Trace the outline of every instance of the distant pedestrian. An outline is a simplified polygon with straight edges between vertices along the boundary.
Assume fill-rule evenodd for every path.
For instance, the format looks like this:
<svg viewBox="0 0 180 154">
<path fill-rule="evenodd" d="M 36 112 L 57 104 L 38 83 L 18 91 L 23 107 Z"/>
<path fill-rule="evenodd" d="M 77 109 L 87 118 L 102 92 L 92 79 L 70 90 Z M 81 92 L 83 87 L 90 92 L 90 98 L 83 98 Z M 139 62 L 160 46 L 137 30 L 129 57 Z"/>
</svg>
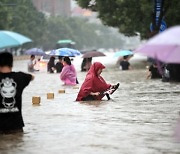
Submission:
<svg viewBox="0 0 180 154">
<path fill-rule="evenodd" d="M 114 90 L 112 92 L 116 90 L 116 86 L 111 86 L 111 84 L 107 84 L 106 82 L 101 75 L 103 69 L 105 69 L 105 66 L 99 62 L 95 62 L 90 68 L 86 76 L 85 80 L 82 85 L 76 99 L 76 101 L 89 101 L 96 100 L 100 100 L 106 95 L 103 92 L 107 90 L 112 87 Z M 109 95 L 108 96 L 109 98 Z"/>
<path fill-rule="evenodd" d="M 64 83 L 66 85 L 76 85 L 78 83 L 77 78 L 77 76 L 76 71 L 74 66 L 71 62 L 70 58 L 68 57 L 64 57 L 63 60 L 63 68 L 60 74 L 60 78 Z"/>
<path fill-rule="evenodd" d="M 34 68 L 36 64 L 35 55 L 31 55 L 30 58 L 29 62 L 28 63 L 28 72 L 32 72 L 39 71 L 39 70 Z"/>
<path fill-rule="evenodd" d="M 130 70 L 131 68 L 130 64 L 128 60 L 128 56 L 123 56 L 122 60 L 120 62 L 120 69 L 123 70 Z"/>
<path fill-rule="evenodd" d="M 47 67 L 47 71 L 50 73 L 54 73 L 55 69 L 55 57 L 53 56 L 51 56 L 48 62 Z"/>
<path fill-rule="evenodd" d="M 92 57 L 88 58 L 84 58 L 81 65 L 81 72 L 85 72 L 89 70 L 92 64 Z"/>
<path fill-rule="evenodd" d="M 34 79 L 34 75 L 28 74 L 21 72 L 12 72 L 13 62 L 13 57 L 11 53 L 5 52 L 1 52 L 0 55 L 0 133 L 11 133 L 22 132 L 23 130 L 24 124 L 22 114 L 22 94 L 25 87 L 28 86 L 29 82 Z"/>
<path fill-rule="evenodd" d="M 162 76 L 159 71 L 158 68 L 157 63 L 156 62 L 152 62 L 152 63 L 149 68 L 148 70 L 147 77 L 145 78 L 150 79 L 155 79 L 162 78 Z"/>
<path fill-rule="evenodd" d="M 55 66 L 56 69 L 56 73 L 60 73 L 62 70 L 63 66 L 63 62 L 62 61 L 63 57 L 59 56 L 58 59 L 58 61 Z"/>
</svg>

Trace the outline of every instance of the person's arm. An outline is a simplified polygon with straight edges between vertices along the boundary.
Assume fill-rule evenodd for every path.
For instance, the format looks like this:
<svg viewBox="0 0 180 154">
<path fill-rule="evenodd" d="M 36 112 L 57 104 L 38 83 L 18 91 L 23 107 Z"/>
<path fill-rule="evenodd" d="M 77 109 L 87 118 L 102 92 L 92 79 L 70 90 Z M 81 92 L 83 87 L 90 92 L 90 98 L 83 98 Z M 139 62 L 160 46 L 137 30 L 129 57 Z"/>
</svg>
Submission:
<svg viewBox="0 0 180 154">
<path fill-rule="evenodd" d="M 33 62 L 32 60 L 32 64 L 31 67 L 33 68 L 36 64 L 36 60 L 34 60 Z"/>
<path fill-rule="evenodd" d="M 60 79 L 63 80 L 65 79 L 68 73 L 69 69 L 65 66 L 65 68 L 64 66 L 60 74 Z"/>
<path fill-rule="evenodd" d="M 146 79 L 150 79 L 152 74 L 151 75 L 151 71 L 148 70 L 147 74 Z"/>
<path fill-rule="evenodd" d="M 132 68 L 129 62 L 128 63 L 128 70 L 132 70 Z"/>
<path fill-rule="evenodd" d="M 31 81 L 34 80 L 35 76 L 31 74 L 32 76 Z"/>
<path fill-rule="evenodd" d="M 31 63 L 30 61 L 28 65 L 29 67 L 29 68 L 33 69 L 36 64 L 36 61 L 33 62 L 32 60 Z"/>
<path fill-rule="evenodd" d="M 148 68 L 147 73 L 146 79 L 150 79 L 152 75 L 152 66 L 148 67 L 150 66 L 147 66 L 147 70 Z"/>
<path fill-rule="evenodd" d="M 132 67 L 129 65 L 128 69 L 131 70 L 132 70 Z"/>
</svg>

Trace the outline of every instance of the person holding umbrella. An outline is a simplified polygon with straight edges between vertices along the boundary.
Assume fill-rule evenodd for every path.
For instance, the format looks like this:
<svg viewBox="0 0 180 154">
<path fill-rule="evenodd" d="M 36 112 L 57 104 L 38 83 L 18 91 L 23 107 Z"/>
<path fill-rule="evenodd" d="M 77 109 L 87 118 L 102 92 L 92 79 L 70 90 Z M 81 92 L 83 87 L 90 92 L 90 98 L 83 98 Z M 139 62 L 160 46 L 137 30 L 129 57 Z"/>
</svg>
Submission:
<svg viewBox="0 0 180 154">
<path fill-rule="evenodd" d="M 120 69 L 123 70 L 130 70 L 131 68 L 130 64 L 128 60 L 129 56 L 127 55 L 128 56 L 123 56 L 122 60 L 120 62 Z"/>
</svg>

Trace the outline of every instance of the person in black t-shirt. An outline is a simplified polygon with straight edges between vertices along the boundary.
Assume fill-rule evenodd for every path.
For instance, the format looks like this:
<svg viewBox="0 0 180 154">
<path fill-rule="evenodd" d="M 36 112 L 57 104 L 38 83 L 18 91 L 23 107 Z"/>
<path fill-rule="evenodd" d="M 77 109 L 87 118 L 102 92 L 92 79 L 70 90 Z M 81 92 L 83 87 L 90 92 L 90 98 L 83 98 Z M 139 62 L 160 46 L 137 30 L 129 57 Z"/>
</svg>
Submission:
<svg viewBox="0 0 180 154">
<path fill-rule="evenodd" d="M 12 72 L 13 62 L 13 57 L 11 53 L 7 52 L 1 52 L 0 55 L 0 133 L 9 133 L 22 132 L 23 130 L 24 125 L 21 108 L 22 110 L 22 95 L 24 88 L 28 85 L 30 81 L 34 79 L 34 75 L 28 74 L 21 72 Z"/>
<path fill-rule="evenodd" d="M 128 56 L 124 56 L 121 62 L 120 63 L 120 68 L 123 70 L 127 70 L 131 69 L 130 64 L 128 61 Z"/>
<path fill-rule="evenodd" d="M 149 68 L 147 75 L 147 79 L 151 78 L 149 79 L 155 79 L 162 78 L 162 75 L 159 73 L 158 68 L 156 62 L 153 62 L 151 66 Z"/>
<path fill-rule="evenodd" d="M 56 70 L 56 73 L 60 73 L 62 70 L 63 66 L 62 59 L 64 57 L 60 56 L 58 57 L 59 61 L 58 61 L 55 66 Z"/>
<path fill-rule="evenodd" d="M 55 57 L 53 56 L 51 56 L 47 65 L 47 71 L 50 73 L 54 73 L 55 69 Z"/>
</svg>

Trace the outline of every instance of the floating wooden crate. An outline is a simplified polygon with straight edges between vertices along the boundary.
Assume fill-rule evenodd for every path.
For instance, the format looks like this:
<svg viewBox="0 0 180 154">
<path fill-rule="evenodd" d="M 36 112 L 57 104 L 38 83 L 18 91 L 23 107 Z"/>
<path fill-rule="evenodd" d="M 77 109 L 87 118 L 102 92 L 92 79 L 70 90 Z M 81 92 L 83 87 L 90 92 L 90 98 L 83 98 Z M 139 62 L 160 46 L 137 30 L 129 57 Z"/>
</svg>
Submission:
<svg viewBox="0 0 180 154">
<path fill-rule="evenodd" d="M 32 104 L 40 104 L 41 98 L 42 97 L 37 96 L 33 96 L 32 99 Z"/>
<path fill-rule="evenodd" d="M 65 90 L 59 90 L 58 93 L 65 93 Z"/>
<path fill-rule="evenodd" d="M 47 93 L 47 99 L 54 99 L 54 93 Z"/>
<path fill-rule="evenodd" d="M 79 87 L 78 86 L 74 86 L 73 89 L 79 89 Z"/>
</svg>

